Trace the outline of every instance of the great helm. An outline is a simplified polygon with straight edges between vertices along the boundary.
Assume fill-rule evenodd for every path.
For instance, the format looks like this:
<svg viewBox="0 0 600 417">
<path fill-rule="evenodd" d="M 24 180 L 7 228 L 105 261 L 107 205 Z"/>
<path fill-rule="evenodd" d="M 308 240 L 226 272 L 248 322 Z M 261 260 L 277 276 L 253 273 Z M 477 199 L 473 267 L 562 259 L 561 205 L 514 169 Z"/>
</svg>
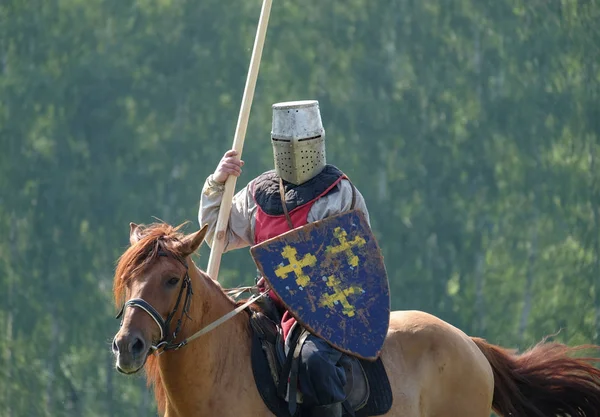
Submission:
<svg viewBox="0 0 600 417">
<path fill-rule="evenodd" d="M 272 131 L 271 135 L 274 154 L 275 171 L 285 181 L 298 185 L 310 180 L 322 171 L 326 164 L 325 143 L 325 131 L 322 124 L 318 101 L 312 100 L 298 101 L 277 103 L 273 105 Z"/>
</svg>

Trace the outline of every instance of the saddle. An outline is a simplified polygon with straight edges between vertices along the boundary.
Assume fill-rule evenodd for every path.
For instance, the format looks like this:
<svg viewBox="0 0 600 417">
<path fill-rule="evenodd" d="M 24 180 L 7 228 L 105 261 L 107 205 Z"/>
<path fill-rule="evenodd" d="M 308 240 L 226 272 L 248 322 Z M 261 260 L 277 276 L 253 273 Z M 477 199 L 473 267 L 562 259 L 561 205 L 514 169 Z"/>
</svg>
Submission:
<svg viewBox="0 0 600 417">
<path fill-rule="evenodd" d="M 308 332 L 302 329 L 293 333 L 288 344 L 288 353 L 286 349 L 282 334 L 276 322 L 277 316 L 271 319 L 266 313 L 250 310 L 250 321 L 253 337 L 251 357 L 253 372 L 258 390 L 263 400 L 272 413 L 279 417 L 302 417 L 301 408 L 297 405 L 302 402 L 302 394 L 297 388 L 297 373 L 300 350 Z M 385 369 L 380 358 L 372 362 L 344 355 L 341 364 L 346 371 L 347 383 L 345 387 L 346 397 L 344 404 L 344 416 L 349 417 L 379 416 L 388 412 L 392 404 L 392 393 Z"/>
</svg>

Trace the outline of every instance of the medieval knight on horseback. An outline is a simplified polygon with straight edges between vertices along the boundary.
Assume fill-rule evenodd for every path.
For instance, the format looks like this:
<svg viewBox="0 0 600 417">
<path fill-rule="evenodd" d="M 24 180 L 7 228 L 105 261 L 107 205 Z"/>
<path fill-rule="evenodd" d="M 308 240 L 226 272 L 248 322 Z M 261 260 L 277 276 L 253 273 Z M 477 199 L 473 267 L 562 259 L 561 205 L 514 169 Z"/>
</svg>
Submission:
<svg viewBox="0 0 600 417">
<path fill-rule="evenodd" d="M 275 169 L 261 174 L 234 196 L 225 245 L 225 251 L 256 245 L 308 224 L 355 209 L 362 213 L 368 226 L 369 218 L 364 198 L 344 173 L 334 166 L 326 164 L 325 133 L 317 101 L 294 101 L 274 104 L 271 139 L 274 155 Z M 298 378 L 302 393 L 303 415 L 317 416 L 341 416 L 345 392 L 346 377 L 341 361 L 345 354 L 320 337 L 312 333 L 307 335 L 301 350 L 298 373 Z M 230 150 L 223 156 L 214 173 L 207 178 L 203 188 L 199 213 L 199 224 L 208 224 L 206 240 L 210 246 L 213 240 L 225 182 L 229 175 L 240 176 L 243 163 L 235 151 Z M 299 323 L 261 276 L 258 285 L 262 292 L 269 291 L 269 296 L 277 306 L 282 315 L 280 326 L 287 341 Z"/>
</svg>

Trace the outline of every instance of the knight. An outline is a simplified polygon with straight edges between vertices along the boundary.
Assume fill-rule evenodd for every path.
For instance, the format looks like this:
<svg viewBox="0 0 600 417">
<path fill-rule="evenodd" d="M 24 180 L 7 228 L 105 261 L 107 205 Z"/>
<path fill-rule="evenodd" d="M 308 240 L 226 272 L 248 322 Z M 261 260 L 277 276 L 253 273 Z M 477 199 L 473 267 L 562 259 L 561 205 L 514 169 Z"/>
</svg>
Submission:
<svg viewBox="0 0 600 417">
<path fill-rule="evenodd" d="M 271 141 L 274 158 L 274 170 L 267 171 L 252 180 L 234 196 L 225 242 L 225 251 L 256 245 L 296 228 L 354 209 L 360 210 L 368 221 L 368 211 L 363 197 L 342 171 L 333 165 L 326 163 L 325 136 L 318 101 L 311 100 L 277 103 L 272 106 L 272 124 Z M 341 364 L 344 354 L 316 335 L 308 334 L 301 349 L 298 373 L 298 378 L 302 393 L 302 416 L 341 417 L 343 412 L 342 403 L 345 398 L 346 375 Z M 201 225 L 208 224 L 206 240 L 210 246 L 213 240 L 225 183 L 229 175 L 240 176 L 244 163 L 233 149 L 225 153 L 215 170 L 205 181 L 200 202 L 199 221 Z M 268 295 L 282 312 L 280 325 L 285 338 L 289 338 L 299 324 L 261 278 L 258 283 L 262 291 L 268 291 Z"/>
</svg>

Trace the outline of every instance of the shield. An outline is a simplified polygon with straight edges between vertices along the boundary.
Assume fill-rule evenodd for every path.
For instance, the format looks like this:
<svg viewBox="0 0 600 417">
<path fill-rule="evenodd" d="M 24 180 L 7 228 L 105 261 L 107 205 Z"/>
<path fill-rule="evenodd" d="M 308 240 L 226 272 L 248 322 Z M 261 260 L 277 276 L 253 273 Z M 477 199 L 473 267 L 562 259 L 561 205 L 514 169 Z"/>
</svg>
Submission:
<svg viewBox="0 0 600 417">
<path fill-rule="evenodd" d="M 363 213 L 356 209 L 293 230 L 252 247 L 251 253 L 258 268 L 287 308 L 300 324 L 341 351 L 364 359 L 373 360 L 378 357 L 388 330 L 390 311 L 389 285 L 382 255 Z"/>
</svg>

